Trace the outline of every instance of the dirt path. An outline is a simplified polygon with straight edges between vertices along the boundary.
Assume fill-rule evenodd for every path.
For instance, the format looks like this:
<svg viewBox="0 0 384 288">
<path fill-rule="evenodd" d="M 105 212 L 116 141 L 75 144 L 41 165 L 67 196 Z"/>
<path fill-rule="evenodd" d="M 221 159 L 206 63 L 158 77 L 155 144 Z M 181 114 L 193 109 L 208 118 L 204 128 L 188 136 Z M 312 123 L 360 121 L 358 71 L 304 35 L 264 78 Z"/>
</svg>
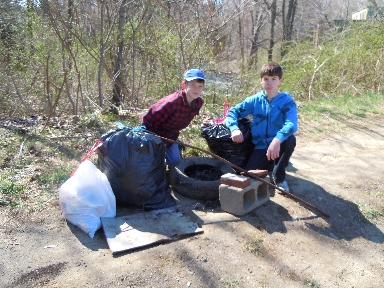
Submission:
<svg viewBox="0 0 384 288">
<path fill-rule="evenodd" d="M 238 217 L 222 212 L 219 208 L 203 211 L 193 210 L 195 220 L 203 224 L 204 233 L 178 241 L 113 256 L 109 249 L 102 230 L 97 231 L 93 239 L 64 220 L 56 198 L 48 208 L 39 213 L 26 214 L 13 212 L 4 206 L 0 206 L 0 287 L 382 287 L 384 279 L 384 179 L 384 128 L 382 119 L 372 119 L 368 125 L 353 124 L 346 126 L 342 133 L 325 134 L 319 141 L 307 140 L 303 134 L 298 134 L 298 144 L 289 168 L 288 182 L 296 195 L 330 214 L 327 218 L 288 198 L 277 194 L 261 207 L 242 217 Z M 194 207 L 197 201 L 176 195 L 180 204 L 186 207 Z M 128 211 L 118 210 L 120 216 Z"/>
</svg>

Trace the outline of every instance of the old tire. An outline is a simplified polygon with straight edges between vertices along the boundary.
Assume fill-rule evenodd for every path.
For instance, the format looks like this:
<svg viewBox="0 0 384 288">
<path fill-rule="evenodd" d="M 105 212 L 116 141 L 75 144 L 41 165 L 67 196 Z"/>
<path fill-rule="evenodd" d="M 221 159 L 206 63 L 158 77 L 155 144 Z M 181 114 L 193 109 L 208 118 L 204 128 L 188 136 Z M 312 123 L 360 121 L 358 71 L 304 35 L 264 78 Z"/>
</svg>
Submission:
<svg viewBox="0 0 384 288">
<path fill-rule="evenodd" d="M 227 173 L 236 173 L 232 167 L 218 159 L 205 157 L 191 157 L 183 159 L 179 162 L 171 167 L 169 173 L 169 179 L 173 190 L 178 193 L 189 198 L 207 201 L 215 200 L 219 198 L 219 187 L 221 183 L 220 177 Z"/>
</svg>

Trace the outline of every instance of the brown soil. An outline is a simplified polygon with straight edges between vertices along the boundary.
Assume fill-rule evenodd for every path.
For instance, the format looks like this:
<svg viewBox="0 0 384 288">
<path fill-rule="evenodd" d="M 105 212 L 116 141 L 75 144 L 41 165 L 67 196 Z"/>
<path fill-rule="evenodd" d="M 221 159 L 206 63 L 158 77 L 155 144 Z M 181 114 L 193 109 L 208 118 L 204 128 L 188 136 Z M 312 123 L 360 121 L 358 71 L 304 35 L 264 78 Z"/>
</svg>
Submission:
<svg viewBox="0 0 384 288">
<path fill-rule="evenodd" d="M 331 217 L 324 217 L 319 213 L 287 197 L 277 194 L 262 206 L 243 216 L 239 217 L 221 211 L 220 207 L 208 207 L 193 211 L 195 221 L 201 222 L 204 233 L 183 239 L 115 255 L 110 251 L 102 229 L 98 230 L 93 239 L 64 219 L 56 197 L 43 211 L 26 213 L 0 205 L 0 287 L 382 287 L 384 266 L 384 178 L 384 119 L 370 118 L 364 125 L 357 123 L 346 123 L 341 132 L 324 133 L 316 139 L 310 139 L 303 131 L 297 135 L 298 144 L 288 169 L 288 182 L 295 195 L 328 213 Z M 180 205 L 191 208 L 197 207 L 198 201 L 175 195 Z M 118 209 L 118 216 L 134 212 Z M 301 132 L 306 128 L 303 124 Z"/>
</svg>

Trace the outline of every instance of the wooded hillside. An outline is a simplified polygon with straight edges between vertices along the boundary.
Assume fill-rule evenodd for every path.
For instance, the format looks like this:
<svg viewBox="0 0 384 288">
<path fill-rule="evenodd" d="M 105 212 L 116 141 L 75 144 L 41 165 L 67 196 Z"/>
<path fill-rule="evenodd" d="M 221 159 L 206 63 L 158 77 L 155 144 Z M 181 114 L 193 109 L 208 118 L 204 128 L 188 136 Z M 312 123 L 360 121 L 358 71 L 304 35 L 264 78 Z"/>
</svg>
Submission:
<svg viewBox="0 0 384 288">
<path fill-rule="evenodd" d="M 59 116 L 65 114 L 76 115 L 98 111 L 116 111 L 120 109 L 145 109 L 155 100 L 173 91 L 179 87 L 184 71 L 190 68 L 201 68 L 207 73 L 207 81 L 205 95 L 206 103 L 221 105 L 227 97 L 234 103 L 258 90 L 258 70 L 261 64 L 269 60 L 280 62 L 284 66 L 285 78 L 284 90 L 290 91 L 295 98 L 302 101 L 346 93 L 382 92 L 383 76 L 383 21 L 350 22 L 352 12 L 366 5 L 383 6 L 382 0 L 370 1 L 277 0 L 181 1 L 146 0 L 140 1 L 93 1 L 85 0 L 47 1 L 25 1 L 5 0 L 0 3 L 0 53 L 1 64 L 0 70 L 1 118 L 16 115 L 36 115 Z"/>
</svg>

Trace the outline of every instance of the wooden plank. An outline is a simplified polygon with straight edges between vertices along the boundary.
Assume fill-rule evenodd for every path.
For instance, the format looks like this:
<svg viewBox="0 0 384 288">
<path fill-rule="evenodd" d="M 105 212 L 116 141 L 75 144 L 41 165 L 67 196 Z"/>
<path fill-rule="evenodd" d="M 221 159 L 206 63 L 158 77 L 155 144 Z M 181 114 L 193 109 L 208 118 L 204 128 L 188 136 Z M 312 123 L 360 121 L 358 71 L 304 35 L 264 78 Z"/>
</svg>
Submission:
<svg viewBox="0 0 384 288">
<path fill-rule="evenodd" d="M 175 206 L 170 208 L 156 210 L 130 215 L 112 218 L 101 217 L 101 222 L 109 247 L 112 253 L 117 253 L 131 250 L 159 243 L 172 241 L 201 233 L 203 233 L 203 229 L 198 227 L 197 223 L 191 221 L 189 217 L 184 212 L 182 206 Z"/>
</svg>

